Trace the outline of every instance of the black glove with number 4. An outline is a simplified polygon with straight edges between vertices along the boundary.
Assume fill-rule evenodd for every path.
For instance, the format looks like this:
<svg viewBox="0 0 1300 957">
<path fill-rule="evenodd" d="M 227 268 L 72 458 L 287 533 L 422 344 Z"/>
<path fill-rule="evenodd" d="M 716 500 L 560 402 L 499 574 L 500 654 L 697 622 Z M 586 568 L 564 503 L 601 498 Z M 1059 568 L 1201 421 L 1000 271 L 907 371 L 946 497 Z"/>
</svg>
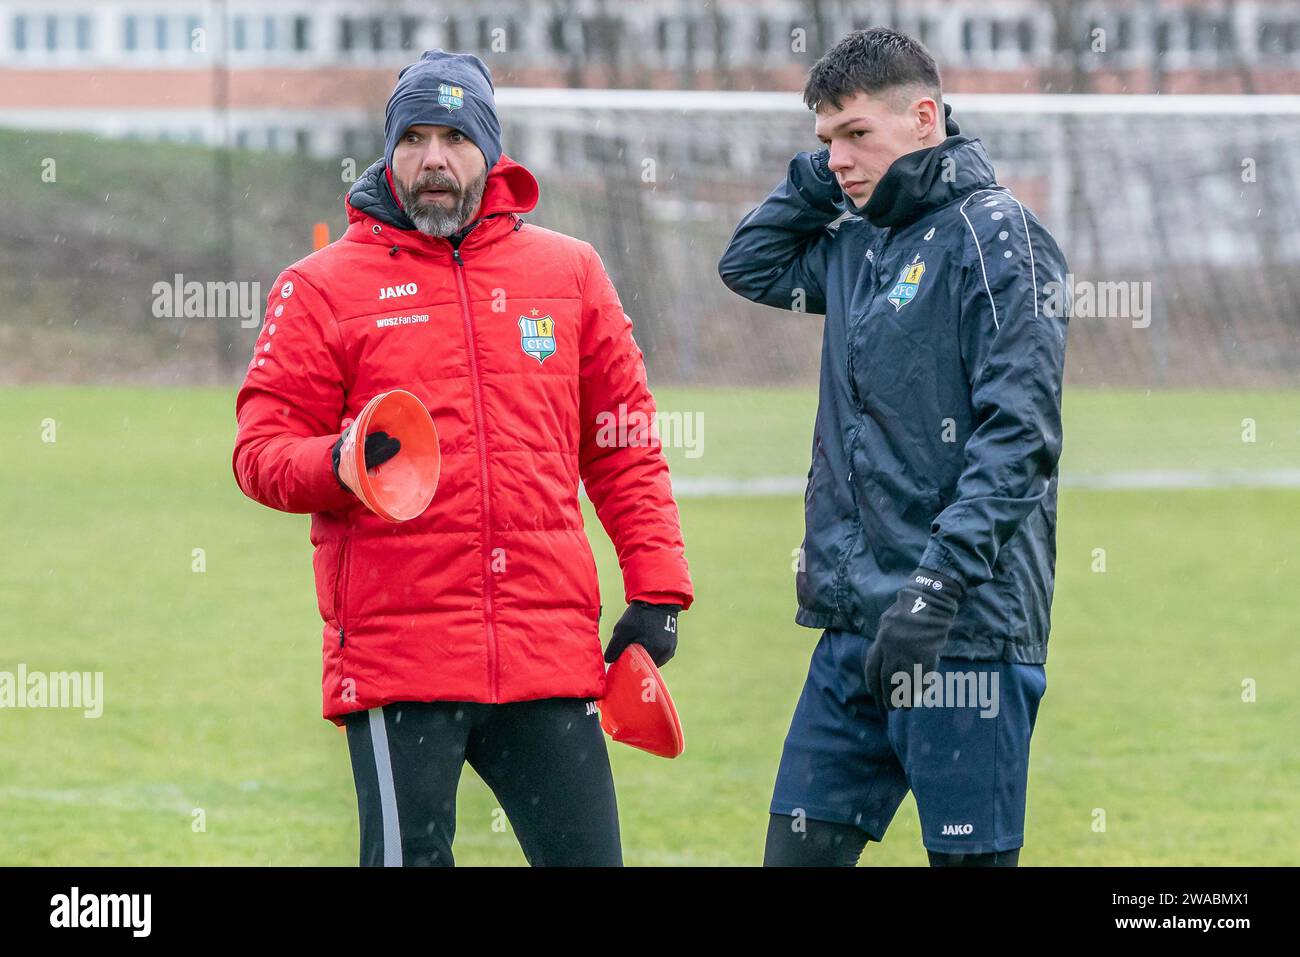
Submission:
<svg viewBox="0 0 1300 957">
<path fill-rule="evenodd" d="M 674 656 L 677 642 L 677 618 L 681 608 L 677 605 L 657 605 L 634 599 L 614 627 L 610 641 L 605 653 L 605 661 L 610 664 L 617 660 L 630 644 L 636 643 L 644 647 L 657 667 L 662 667 Z"/>
<path fill-rule="evenodd" d="M 926 569 L 917 569 L 898 593 L 895 603 L 882 615 L 876 636 L 866 657 L 865 670 L 866 688 L 882 711 L 899 708 L 891 699 L 895 691 L 894 675 L 905 673 L 914 698 L 923 689 L 914 686 L 915 666 L 919 663 L 923 675 L 935 670 L 964 591 L 959 582 Z M 908 700 L 900 707 L 910 707 L 914 701 Z"/>
</svg>

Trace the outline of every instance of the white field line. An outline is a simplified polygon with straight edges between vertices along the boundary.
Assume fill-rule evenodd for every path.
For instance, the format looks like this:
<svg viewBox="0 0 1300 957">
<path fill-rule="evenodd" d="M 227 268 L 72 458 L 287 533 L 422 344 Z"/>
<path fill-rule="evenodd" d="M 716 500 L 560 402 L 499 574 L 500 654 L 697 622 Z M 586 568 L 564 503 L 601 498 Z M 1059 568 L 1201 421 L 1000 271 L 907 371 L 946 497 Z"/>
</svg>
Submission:
<svg viewBox="0 0 1300 957">
<path fill-rule="evenodd" d="M 154 784 L 139 786 L 82 787 L 57 789 L 9 786 L 0 789 L 0 801 L 26 801 L 86 807 L 96 806 L 130 811 L 147 810 L 181 813 L 188 815 L 197 806 L 194 801 L 185 799 L 183 790 L 177 785 Z"/>
<path fill-rule="evenodd" d="M 1141 470 L 1100 473 L 1065 473 L 1060 478 L 1060 487 L 1096 490 L 1173 490 L 1259 488 L 1300 488 L 1300 469 L 1270 470 Z M 806 478 L 797 476 L 766 476 L 757 478 L 686 477 L 673 479 L 674 495 L 679 498 L 735 497 L 768 497 L 802 495 L 806 487 Z"/>
</svg>

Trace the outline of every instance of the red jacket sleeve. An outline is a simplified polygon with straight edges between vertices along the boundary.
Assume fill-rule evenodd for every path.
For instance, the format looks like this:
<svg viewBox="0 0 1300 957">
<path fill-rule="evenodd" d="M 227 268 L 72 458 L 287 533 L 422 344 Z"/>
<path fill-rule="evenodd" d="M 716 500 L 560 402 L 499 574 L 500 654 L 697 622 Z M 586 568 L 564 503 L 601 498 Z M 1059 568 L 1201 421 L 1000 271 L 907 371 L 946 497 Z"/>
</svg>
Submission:
<svg viewBox="0 0 1300 957">
<path fill-rule="evenodd" d="M 345 395 L 344 359 L 341 339 L 334 318 L 321 296 L 290 268 L 280 275 L 269 296 L 267 312 L 250 367 L 236 400 L 237 433 L 232 463 L 237 483 L 247 496 L 265 505 L 286 512 L 304 513 L 326 511 L 348 506 L 356 499 L 338 484 L 332 471 L 331 450 L 339 435 Z"/>
<path fill-rule="evenodd" d="M 690 607 L 693 597 L 676 502 L 673 497 L 669 472 L 658 436 L 649 428 L 655 417 L 654 400 L 648 388 L 642 353 L 634 340 L 632 326 L 598 255 L 591 249 L 583 284 L 581 337 L 580 412 L 582 425 L 580 471 L 585 490 L 615 547 L 623 576 L 626 599 Z"/>
</svg>

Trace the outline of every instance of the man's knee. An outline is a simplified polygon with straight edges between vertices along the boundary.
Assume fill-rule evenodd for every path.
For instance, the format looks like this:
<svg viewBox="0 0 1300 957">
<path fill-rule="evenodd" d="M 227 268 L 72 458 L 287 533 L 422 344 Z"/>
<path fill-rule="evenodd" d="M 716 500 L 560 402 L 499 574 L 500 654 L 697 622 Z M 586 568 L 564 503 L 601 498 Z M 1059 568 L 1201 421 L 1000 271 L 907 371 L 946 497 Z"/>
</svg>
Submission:
<svg viewBox="0 0 1300 957">
<path fill-rule="evenodd" d="M 806 867 L 855 866 L 868 839 L 867 833 L 855 826 L 774 813 L 770 815 L 764 857 L 764 866 L 779 867 Z"/>
<path fill-rule="evenodd" d="M 1017 867 L 1020 848 L 1010 850 L 980 854 L 952 854 L 927 850 L 931 867 Z"/>
</svg>

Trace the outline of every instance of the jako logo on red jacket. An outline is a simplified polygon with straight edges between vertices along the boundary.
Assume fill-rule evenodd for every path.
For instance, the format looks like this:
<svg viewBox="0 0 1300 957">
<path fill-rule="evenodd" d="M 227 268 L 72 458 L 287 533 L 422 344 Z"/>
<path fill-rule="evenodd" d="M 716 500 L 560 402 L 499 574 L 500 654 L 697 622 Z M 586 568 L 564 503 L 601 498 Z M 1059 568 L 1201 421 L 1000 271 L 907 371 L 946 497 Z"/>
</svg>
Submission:
<svg viewBox="0 0 1300 957">
<path fill-rule="evenodd" d="M 418 285 L 414 282 L 407 282 L 407 283 L 394 286 L 386 286 L 379 290 L 379 298 L 381 300 L 403 296 L 413 295 L 418 292 Z"/>
</svg>

